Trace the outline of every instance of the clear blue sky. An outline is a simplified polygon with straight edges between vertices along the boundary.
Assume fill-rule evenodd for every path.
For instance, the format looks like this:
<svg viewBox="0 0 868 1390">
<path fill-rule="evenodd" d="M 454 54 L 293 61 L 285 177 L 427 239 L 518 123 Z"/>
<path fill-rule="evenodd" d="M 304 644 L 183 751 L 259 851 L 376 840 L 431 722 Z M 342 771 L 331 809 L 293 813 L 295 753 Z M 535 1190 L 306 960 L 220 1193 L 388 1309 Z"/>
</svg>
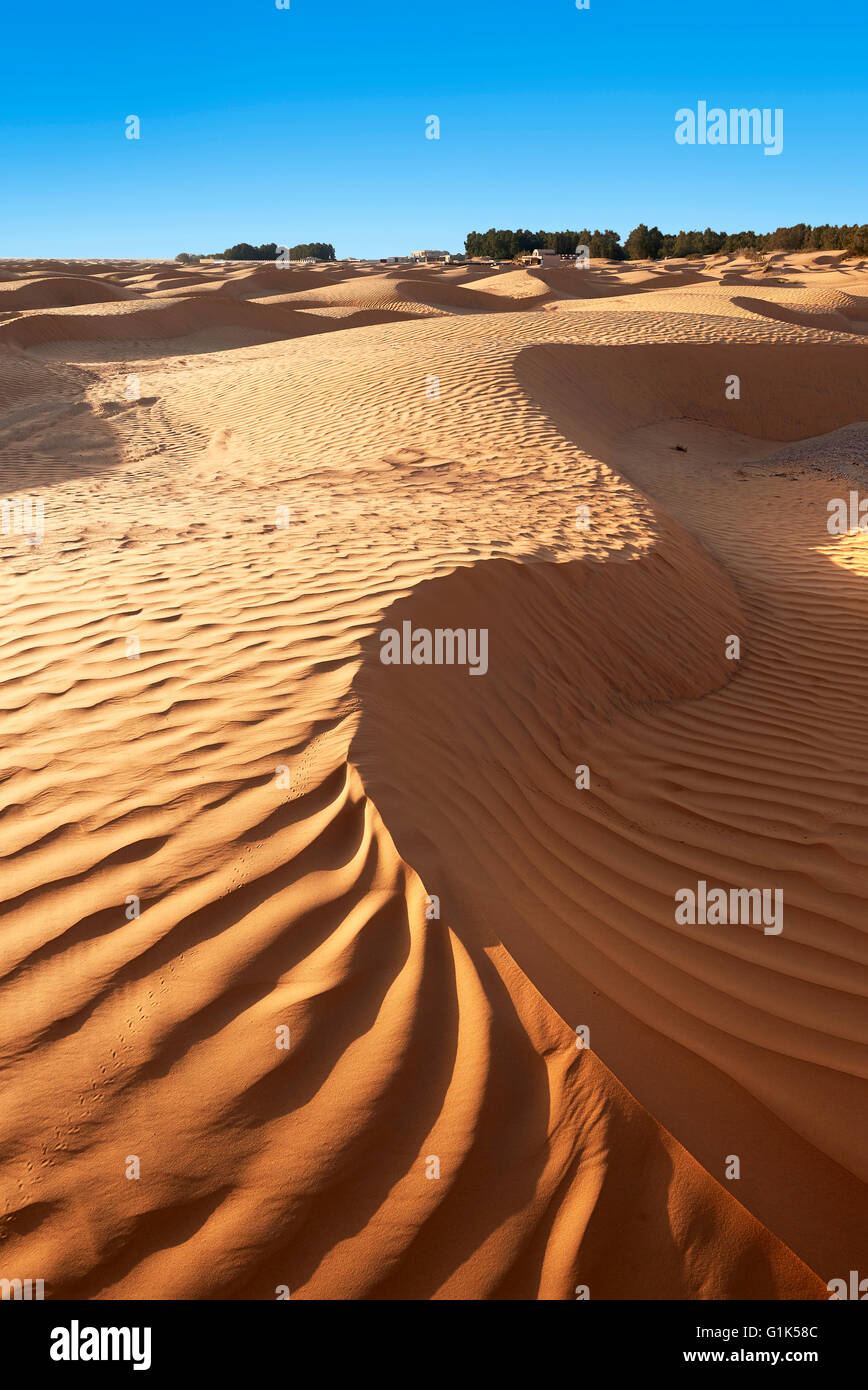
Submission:
<svg viewBox="0 0 868 1390">
<path fill-rule="evenodd" d="M 641 220 L 670 231 L 684 227 L 767 230 L 797 221 L 866 222 L 867 0 L 710 4 L 593 0 L 584 12 L 570 0 L 501 0 L 489 6 L 362 0 L 293 0 L 287 12 L 268 0 L 193 5 L 189 0 L 92 1 L 83 6 L 9 7 L 2 25 L 4 82 L 0 91 L 0 256 L 147 256 L 220 249 L 236 241 L 332 241 L 339 255 L 378 256 L 428 247 L 458 250 L 470 229 L 612 227 L 625 236 Z M 675 111 L 701 99 L 722 106 L 783 108 L 784 153 L 769 158 L 757 147 L 680 147 L 674 142 Z M 131 114 L 141 119 L 141 140 L 126 140 L 123 121 Z M 440 116 L 441 139 L 425 139 L 425 117 Z"/>
</svg>

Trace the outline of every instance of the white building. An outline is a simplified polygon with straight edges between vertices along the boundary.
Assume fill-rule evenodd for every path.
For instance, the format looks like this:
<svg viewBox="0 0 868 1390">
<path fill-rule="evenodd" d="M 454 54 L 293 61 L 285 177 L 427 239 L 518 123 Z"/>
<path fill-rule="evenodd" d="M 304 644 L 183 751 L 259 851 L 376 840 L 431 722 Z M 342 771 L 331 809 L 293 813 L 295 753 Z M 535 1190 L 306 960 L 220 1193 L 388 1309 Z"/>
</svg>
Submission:
<svg viewBox="0 0 868 1390">
<path fill-rule="evenodd" d="M 552 267 L 560 264 L 562 259 L 560 253 L 546 249 L 536 249 L 530 253 L 523 255 L 522 259 L 527 264 L 538 266 L 545 266 Z"/>
</svg>

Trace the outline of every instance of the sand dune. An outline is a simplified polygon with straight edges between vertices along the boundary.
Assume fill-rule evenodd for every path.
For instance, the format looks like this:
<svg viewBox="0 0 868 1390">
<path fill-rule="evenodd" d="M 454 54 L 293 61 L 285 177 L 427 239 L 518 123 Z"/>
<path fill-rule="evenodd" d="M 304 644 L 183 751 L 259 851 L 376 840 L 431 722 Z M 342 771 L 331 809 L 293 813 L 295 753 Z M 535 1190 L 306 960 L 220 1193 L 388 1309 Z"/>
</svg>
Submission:
<svg viewBox="0 0 868 1390">
<path fill-rule="evenodd" d="M 271 265 L 263 269 L 248 269 L 227 274 L 224 268 L 215 268 L 212 274 L 206 277 L 195 271 L 186 276 L 161 279 L 154 286 L 154 293 L 164 297 L 174 297 L 193 293 L 237 300 L 261 299 L 344 282 L 349 276 L 323 270 L 308 271 L 299 269 Z"/>
<path fill-rule="evenodd" d="M 462 288 L 472 289 L 474 293 L 483 293 L 489 296 L 500 296 L 516 300 L 529 299 L 538 299 L 546 295 L 548 286 L 529 270 L 519 269 L 499 274 L 481 277 L 472 277 Z"/>
<path fill-rule="evenodd" d="M 5 1261 L 42 1273 L 50 1298 L 244 1298 L 419 1298 L 660 1299 L 827 1298 L 826 1281 L 859 1266 L 865 1247 L 866 774 L 860 723 L 865 681 L 865 536 L 830 536 L 826 503 L 864 482 L 868 349 L 860 339 L 868 275 L 823 257 L 780 258 L 778 287 L 720 256 L 698 264 L 447 274 L 398 269 L 64 265 L 64 273 L 136 298 L 22 305 L 0 324 L 0 474 L 7 495 L 42 499 L 45 537 L 0 534 L 4 587 L 3 931 L 0 935 L 0 1230 Z M 785 929 L 680 926 L 673 894 L 701 879 L 725 888 L 782 887 Z M 413 626 L 488 631 L 488 669 L 382 663 L 381 632 Z M 13 262 L 14 286 L 51 296 L 49 266 Z"/>
<path fill-rule="evenodd" d="M 151 300 L 144 303 L 139 300 L 106 306 L 95 312 L 79 309 L 63 313 L 39 313 L 0 323 L 0 343 L 22 348 L 59 342 L 132 342 L 178 338 L 204 330 L 241 329 L 250 331 L 250 341 L 266 341 L 328 331 L 329 325 L 282 305 L 274 306 L 237 300 L 219 301 L 188 296 L 179 301 Z"/>
<path fill-rule="evenodd" d="M 345 279 L 313 273 L 309 276 L 296 272 L 289 274 L 272 271 L 270 280 L 264 275 L 255 282 L 257 293 L 267 284 L 275 291 L 282 289 L 281 301 L 304 307 L 356 306 L 360 307 L 405 309 L 446 309 L 477 313 L 481 311 L 504 312 L 528 307 L 525 301 L 546 294 L 546 286 L 537 284 L 524 270 L 505 276 L 480 275 L 472 277 L 468 283 L 457 282 L 454 278 L 422 268 L 399 272 L 383 270 L 379 273 Z"/>
<path fill-rule="evenodd" d="M 773 299 L 741 296 L 733 298 L 734 304 L 770 318 L 807 327 L 820 327 L 834 332 L 857 333 L 868 333 L 868 296 L 856 296 L 840 291 L 833 291 L 820 295 L 809 291 L 790 291 Z"/>
<path fill-rule="evenodd" d="M 132 298 L 132 292 L 102 280 L 80 276 L 53 276 L 0 285 L 0 313 L 8 310 L 41 309 L 124 300 Z"/>
</svg>

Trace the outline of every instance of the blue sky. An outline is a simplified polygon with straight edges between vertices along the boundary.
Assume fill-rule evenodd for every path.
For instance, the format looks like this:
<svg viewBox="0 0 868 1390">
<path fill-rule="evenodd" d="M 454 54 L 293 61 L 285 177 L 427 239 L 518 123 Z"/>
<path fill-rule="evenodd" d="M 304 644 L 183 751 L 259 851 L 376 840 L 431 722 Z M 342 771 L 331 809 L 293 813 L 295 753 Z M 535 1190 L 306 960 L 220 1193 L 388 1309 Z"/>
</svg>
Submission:
<svg viewBox="0 0 868 1390">
<path fill-rule="evenodd" d="M 461 249 L 466 232 L 490 227 L 614 227 L 623 237 L 641 220 L 670 231 L 684 227 L 768 230 L 798 221 L 867 222 L 865 137 L 868 125 L 866 0 L 843 0 L 828 8 L 806 0 L 722 6 L 595 0 L 582 12 L 572 0 L 501 1 L 493 6 L 293 0 L 287 12 L 268 0 L 123 4 L 93 0 L 84 7 L 10 8 L 4 21 L 4 83 L 0 93 L 0 256 L 159 256 L 220 249 L 236 241 L 332 241 L 339 255 L 398 255 L 422 247 Z M 783 108 L 784 152 L 767 158 L 759 147 L 681 147 L 674 141 L 675 111 L 704 99 L 712 105 Z M 140 116 L 141 139 L 125 139 L 125 117 Z M 440 140 L 425 139 L 427 116 L 440 117 Z"/>
</svg>

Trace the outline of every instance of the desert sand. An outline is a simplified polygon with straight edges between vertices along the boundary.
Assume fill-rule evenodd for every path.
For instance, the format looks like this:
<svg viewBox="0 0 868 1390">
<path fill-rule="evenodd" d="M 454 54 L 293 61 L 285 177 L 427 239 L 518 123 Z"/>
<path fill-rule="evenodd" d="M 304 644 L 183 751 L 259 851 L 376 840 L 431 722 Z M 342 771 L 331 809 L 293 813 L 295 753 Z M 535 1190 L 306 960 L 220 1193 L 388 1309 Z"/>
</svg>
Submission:
<svg viewBox="0 0 868 1390">
<path fill-rule="evenodd" d="M 863 733 L 868 661 L 868 534 L 830 535 L 828 501 L 868 487 L 868 263 L 837 255 L 774 256 L 765 267 L 737 258 L 555 270 L 7 261 L 0 265 L 0 497 L 43 502 L 43 541 L 8 526 L 0 537 L 3 759 L 0 972 L 0 1275 L 44 1278 L 47 1298 L 410 1299 L 819 1299 L 866 1256 L 867 749 Z M 695 883 L 783 889 L 785 928 L 678 925 L 673 894 Z M 403 624 L 489 631 L 488 670 L 382 664 L 379 633 Z"/>
</svg>

